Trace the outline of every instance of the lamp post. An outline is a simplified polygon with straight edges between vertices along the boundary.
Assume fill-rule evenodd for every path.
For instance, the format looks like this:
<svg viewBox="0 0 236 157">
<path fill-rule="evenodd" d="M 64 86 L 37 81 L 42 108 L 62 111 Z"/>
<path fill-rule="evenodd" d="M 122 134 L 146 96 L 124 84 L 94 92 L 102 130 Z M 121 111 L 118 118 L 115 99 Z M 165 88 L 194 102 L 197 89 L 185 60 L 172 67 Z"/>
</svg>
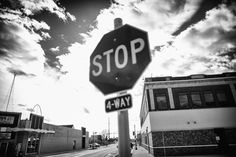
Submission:
<svg viewBox="0 0 236 157">
<path fill-rule="evenodd" d="M 6 112 L 8 109 L 8 108 L 11 96 L 14 85 L 15 79 L 16 77 L 16 73 L 14 73 L 14 75 L 11 87 L 8 99 L 6 107 Z"/>
</svg>

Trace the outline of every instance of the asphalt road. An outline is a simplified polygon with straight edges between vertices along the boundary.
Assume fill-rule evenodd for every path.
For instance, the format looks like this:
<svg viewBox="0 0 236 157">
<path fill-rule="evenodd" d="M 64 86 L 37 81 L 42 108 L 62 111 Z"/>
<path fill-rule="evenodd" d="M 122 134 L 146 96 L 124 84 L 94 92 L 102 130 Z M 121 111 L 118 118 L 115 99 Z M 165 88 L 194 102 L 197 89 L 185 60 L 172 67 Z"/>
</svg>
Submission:
<svg viewBox="0 0 236 157">
<path fill-rule="evenodd" d="M 116 146 L 118 145 L 115 144 L 111 144 L 113 145 L 103 146 L 96 149 L 88 150 L 84 150 L 80 151 L 63 153 L 52 155 L 45 155 L 42 157 L 115 157 L 113 156 L 117 155 L 118 151 Z"/>
</svg>

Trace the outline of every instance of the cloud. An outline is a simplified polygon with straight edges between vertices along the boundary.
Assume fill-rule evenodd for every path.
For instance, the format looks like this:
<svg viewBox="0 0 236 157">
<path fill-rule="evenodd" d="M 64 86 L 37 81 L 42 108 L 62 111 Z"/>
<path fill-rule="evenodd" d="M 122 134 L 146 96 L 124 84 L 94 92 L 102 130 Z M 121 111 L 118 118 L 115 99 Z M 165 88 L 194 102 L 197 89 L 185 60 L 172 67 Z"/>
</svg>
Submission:
<svg viewBox="0 0 236 157">
<path fill-rule="evenodd" d="M 44 40 L 50 39 L 51 37 L 49 33 L 50 27 L 46 22 L 42 21 L 38 21 L 34 19 L 32 15 L 39 13 L 44 10 L 49 12 L 55 14 L 64 21 L 68 19 L 73 21 L 77 19 L 68 12 L 65 11 L 65 8 L 59 6 L 52 0 L 41 0 L 37 1 L 29 0 L 22 1 L 6 1 L 0 9 L 0 18 L 2 22 L 0 22 L 0 27 L 2 28 L 0 32 L 0 41 L 1 39 L 0 48 L 0 56 L 3 58 L 0 58 L 1 64 L 3 65 L 0 69 L 2 71 L 10 71 L 6 68 L 14 69 L 14 71 L 20 71 L 26 74 L 31 74 L 35 75 L 40 73 L 42 74 L 44 70 L 44 66 L 50 66 L 50 63 L 55 65 L 54 67 L 61 66 L 56 57 L 49 58 L 45 58 L 49 54 L 45 55 L 40 43 Z M 53 60 L 52 63 L 49 61 Z"/>
<path fill-rule="evenodd" d="M 38 42 L 43 39 L 37 34 L 33 33 L 31 33 L 23 27 L 23 25 L 18 24 L 14 22 L 0 22 L 0 29 L 1 27 L 0 36 L 0 52 L 1 56 L 0 61 L 2 65 L 0 68 L 1 71 L 8 71 L 13 72 L 13 71 L 17 72 L 21 71 L 20 74 L 25 74 L 36 75 L 42 73 L 43 71 L 45 59 L 44 56 L 44 52 Z"/>
<path fill-rule="evenodd" d="M 58 46 L 54 48 L 50 48 L 50 52 L 51 51 L 55 53 L 59 52 L 59 46 Z"/>
<path fill-rule="evenodd" d="M 76 17 L 68 12 L 66 12 L 66 16 L 72 21 L 76 21 Z"/>
<path fill-rule="evenodd" d="M 26 105 L 24 104 L 16 104 L 20 107 L 26 107 Z"/>
<path fill-rule="evenodd" d="M 218 42 L 221 38 L 223 34 L 214 35 L 214 32 L 209 32 L 213 24 L 218 23 L 214 17 L 217 11 L 218 12 L 224 11 L 228 13 L 226 16 L 231 17 L 227 23 L 232 23 L 234 20 L 232 14 L 227 7 L 216 8 L 208 12 L 206 18 L 187 29 L 176 37 L 172 36 L 172 33 L 176 30 L 199 9 L 199 5 L 201 1 L 161 1 L 151 0 L 147 1 L 132 1 L 132 3 L 121 4 L 120 0 L 118 4 L 112 4 L 110 8 L 101 10 L 96 20 L 96 25 L 87 33 L 80 34 L 83 38 L 84 43 L 73 43 L 68 49 L 70 53 L 69 54 L 58 57 L 64 71 L 68 71 L 67 75 L 63 77 L 63 80 L 67 82 L 79 82 L 74 87 L 80 91 L 83 89 L 84 95 L 90 95 L 92 90 L 98 93 L 88 80 L 89 74 L 89 57 L 104 34 L 108 33 L 114 29 L 113 20 L 117 17 L 122 17 L 124 25 L 126 23 L 144 30 L 148 32 L 151 49 L 155 54 L 152 59 L 152 61 L 147 69 L 144 73 L 143 76 L 147 77 L 151 75 L 154 76 L 190 75 L 194 73 L 219 73 L 225 71 L 231 70 L 232 65 L 226 66 L 220 63 L 226 62 L 222 57 L 218 57 L 209 47 L 213 44 L 205 45 L 210 41 L 214 41 L 216 36 Z M 204 36 L 207 33 L 212 34 L 212 38 L 208 35 Z M 226 27 L 228 28 L 233 28 L 233 24 Z M 92 103 L 93 100 L 87 100 L 87 101 Z M 211 21 L 212 25 L 206 23 Z M 220 18 L 222 23 L 224 18 Z"/>
<path fill-rule="evenodd" d="M 115 1 L 118 3 L 113 3 L 110 8 L 102 10 L 98 16 L 96 20 L 97 23 L 95 29 L 90 32 L 91 35 L 94 36 L 95 31 L 98 30 L 104 34 L 112 30 L 113 30 L 113 22 L 114 18 L 119 17 L 123 19 L 123 24 L 127 23 L 134 26 L 142 29 L 148 32 L 151 49 L 154 49 L 154 47 L 163 45 L 167 42 L 173 40 L 173 36 L 171 34 L 184 22 L 194 14 L 197 10 L 199 6 L 199 1 L 184 1 L 186 0 L 177 1 L 155 0 L 141 1 L 137 0 L 137 1 L 131 0 L 133 1 Z M 106 25 L 103 24 L 106 23 Z"/>
<path fill-rule="evenodd" d="M 156 63 L 156 65 L 161 66 L 167 70 L 171 70 L 171 73 L 175 75 L 183 75 L 195 73 L 220 73 L 235 70 L 235 63 L 236 59 L 235 55 L 236 41 L 236 28 L 235 30 L 236 22 L 236 18 L 233 12 L 234 12 L 236 8 L 234 3 L 230 8 L 223 4 L 211 10 L 206 13 L 206 17 L 202 20 L 188 28 L 176 37 L 172 45 L 167 45 L 160 50 L 162 54 L 158 53 L 157 56 L 162 58 L 162 61 L 159 60 L 160 64 Z"/>
<path fill-rule="evenodd" d="M 14 75 L 21 76 L 36 76 L 33 74 L 28 74 L 23 71 L 16 69 L 11 68 L 7 68 L 8 71 Z"/>
<path fill-rule="evenodd" d="M 83 108 L 85 113 L 89 114 L 91 112 L 86 108 L 85 107 Z"/>
<path fill-rule="evenodd" d="M 30 112 L 34 112 L 34 109 L 32 108 L 27 108 L 26 110 Z"/>
<path fill-rule="evenodd" d="M 6 8 L 1 8 L 0 11 L 0 19 L 4 20 L 5 21 L 9 21 L 23 25 L 26 28 L 31 31 L 38 30 L 49 30 L 50 28 L 44 21 L 40 21 L 40 22 L 34 19 L 28 18 L 30 17 L 24 16 L 24 15 L 21 11 L 17 10 L 13 10 Z"/>
<path fill-rule="evenodd" d="M 75 16 L 71 15 L 68 11 L 67 13 L 65 9 L 66 8 L 60 7 L 52 0 L 36 0 L 38 1 L 32 0 L 22 0 L 20 1 L 21 5 L 25 8 L 23 10 L 26 15 L 32 15 L 43 10 L 46 10 L 50 12 L 51 13 L 55 14 L 61 19 L 64 21 L 67 21 L 65 20 L 69 19 L 73 21 L 77 20 L 76 19 Z"/>
<path fill-rule="evenodd" d="M 54 45 L 49 51 L 52 53 L 46 55 L 39 43 L 44 40 L 50 38 L 50 34 L 48 32 L 51 28 L 43 21 L 38 21 L 24 17 L 24 14 L 30 15 L 45 10 L 51 12 L 64 20 L 70 16 L 63 8 L 61 9 L 51 5 L 49 1 L 37 1 L 40 5 L 33 5 L 35 1 L 27 1 L 23 5 L 25 9 L 23 12 L 19 11 L 6 10 L 5 13 L 1 13 L 1 19 L 5 19 L 5 22 L 1 22 L 0 43 L 0 70 L 10 71 L 12 73 L 17 72 L 22 75 L 27 74 L 33 74 L 39 77 L 33 77 L 31 81 L 21 80 L 20 87 L 26 89 L 19 95 L 31 95 L 24 104 L 32 104 L 36 102 L 42 105 L 45 115 L 49 115 L 53 123 L 56 121 L 60 122 L 60 115 L 65 113 L 64 105 L 66 104 L 66 112 L 72 113 L 64 118 L 71 123 L 71 119 L 75 119 L 74 115 L 88 119 L 94 125 L 94 121 L 101 117 L 105 117 L 104 104 L 104 97 L 89 81 L 89 57 L 104 34 L 114 29 L 113 23 L 114 17 L 121 17 L 124 22 L 144 30 L 148 32 L 151 49 L 154 54 L 151 63 L 141 78 L 151 76 L 162 76 L 185 75 L 197 73 L 218 73 L 231 70 L 236 69 L 235 50 L 235 15 L 233 14 L 234 8 L 227 7 L 222 5 L 207 12 L 205 19 L 195 24 L 176 36 L 172 35 L 185 21 L 192 17 L 199 8 L 199 1 L 169 1 L 163 0 L 159 1 L 155 0 L 141 1 L 118 1 L 109 8 L 101 10 L 95 22 L 94 26 L 90 28 L 90 31 L 79 35 L 83 38 L 83 43 L 75 42 L 70 44 L 68 48 L 69 53 L 59 56 L 54 54 L 62 49 L 61 45 Z M 140 103 L 141 99 L 140 100 L 143 85 L 138 86 L 136 85 L 135 89 L 136 96 L 140 99 L 139 103 L 134 97 L 135 104 Z M 63 71 L 69 72 L 62 76 L 56 68 L 51 67 L 57 67 Z M 96 118 L 90 117 L 86 117 L 88 112 L 94 114 Z M 29 85 L 33 79 L 37 83 Z M 138 109 L 137 104 L 131 112 Z M 53 64 L 49 67 L 46 62 Z M 94 126 L 87 127 L 93 130 Z M 55 112 L 55 104 L 57 107 L 57 112 Z M 98 104 L 98 108 L 93 106 Z M 73 14 L 70 18 L 73 20 Z M 45 75 L 36 75 L 42 73 Z M 48 2 L 48 6 L 44 5 Z"/>
</svg>

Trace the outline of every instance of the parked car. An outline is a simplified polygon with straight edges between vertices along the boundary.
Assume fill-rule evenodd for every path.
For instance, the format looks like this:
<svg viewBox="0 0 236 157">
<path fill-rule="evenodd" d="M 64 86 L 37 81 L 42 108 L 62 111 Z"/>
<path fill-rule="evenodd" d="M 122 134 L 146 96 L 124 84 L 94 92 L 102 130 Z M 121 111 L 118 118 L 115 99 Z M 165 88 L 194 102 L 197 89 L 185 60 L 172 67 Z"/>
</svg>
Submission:
<svg viewBox="0 0 236 157">
<path fill-rule="evenodd" d="M 96 148 L 100 147 L 100 144 L 96 143 L 91 143 L 93 144 L 89 144 L 89 147 L 93 149 L 97 149 Z"/>
<path fill-rule="evenodd" d="M 96 147 L 100 147 L 100 144 L 96 143 L 94 143 L 95 148 Z"/>
</svg>

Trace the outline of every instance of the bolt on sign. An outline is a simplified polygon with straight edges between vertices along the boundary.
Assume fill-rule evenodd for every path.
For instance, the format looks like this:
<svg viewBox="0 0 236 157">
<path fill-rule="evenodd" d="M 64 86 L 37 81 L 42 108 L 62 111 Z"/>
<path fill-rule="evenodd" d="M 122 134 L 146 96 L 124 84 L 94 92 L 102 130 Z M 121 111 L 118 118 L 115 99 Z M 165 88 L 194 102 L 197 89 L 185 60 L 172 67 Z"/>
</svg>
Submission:
<svg viewBox="0 0 236 157">
<path fill-rule="evenodd" d="M 125 90 L 131 89 L 134 85 L 151 60 L 150 53 L 148 38 L 147 32 L 126 24 L 104 35 L 100 41 L 90 57 L 90 68 L 89 79 L 104 95 Z"/>
<path fill-rule="evenodd" d="M 128 109 L 132 107 L 132 98 L 130 94 L 125 94 L 127 95 L 124 95 L 117 97 L 112 98 L 105 100 L 105 111 L 108 112 L 124 110 Z"/>
</svg>

